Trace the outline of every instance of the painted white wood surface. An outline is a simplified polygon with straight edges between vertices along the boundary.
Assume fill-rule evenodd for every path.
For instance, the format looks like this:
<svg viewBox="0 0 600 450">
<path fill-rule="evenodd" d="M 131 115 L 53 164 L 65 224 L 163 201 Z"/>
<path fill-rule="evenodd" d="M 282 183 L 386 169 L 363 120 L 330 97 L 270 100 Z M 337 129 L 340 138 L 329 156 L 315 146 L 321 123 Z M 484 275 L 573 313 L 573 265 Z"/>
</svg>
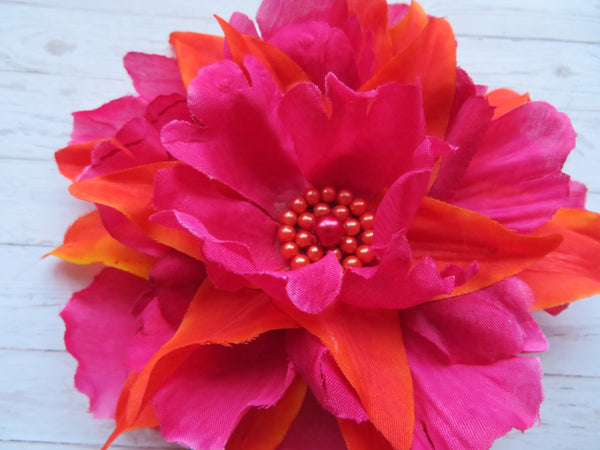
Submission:
<svg viewBox="0 0 600 450">
<path fill-rule="evenodd" d="M 53 151 L 67 143 L 71 124 L 70 111 L 94 108 L 108 100 L 133 91 L 120 59 L 129 50 L 169 54 L 168 33 L 174 29 L 220 33 L 212 13 L 228 18 L 235 9 L 254 16 L 259 0 L 171 0 L 167 1 L 149 0 L 0 0 L 0 267 L 0 449 L 79 450 L 96 449 L 111 432 L 111 421 L 96 421 L 87 412 L 87 399 L 73 388 L 74 360 L 64 351 L 62 323 L 57 315 L 73 290 L 83 287 L 91 278 L 96 268 L 79 269 L 41 256 L 60 242 L 67 225 L 87 207 L 67 195 L 67 182 L 58 175 L 53 162 Z M 567 164 L 569 173 L 590 186 L 589 208 L 600 211 L 600 2 L 596 0 L 496 0 L 464 0 L 458 1 L 422 0 L 428 13 L 449 18 L 459 40 L 459 62 L 478 82 L 493 87 L 505 86 L 530 93 L 534 99 L 547 100 L 570 115 L 579 134 L 577 147 Z M 537 316 L 549 338 L 550 350 L 541 356 L 547 400 L 542 405 L 542 424 L 522 434 L 515 431 L 497 442 L 493 449 L 600 449 L 600 297 L 577 303 L 555 319 L 543 313 Z M 123 435 L 113 448 L 155 449 L 168 447 L 150 431 Z"/>
</svg>

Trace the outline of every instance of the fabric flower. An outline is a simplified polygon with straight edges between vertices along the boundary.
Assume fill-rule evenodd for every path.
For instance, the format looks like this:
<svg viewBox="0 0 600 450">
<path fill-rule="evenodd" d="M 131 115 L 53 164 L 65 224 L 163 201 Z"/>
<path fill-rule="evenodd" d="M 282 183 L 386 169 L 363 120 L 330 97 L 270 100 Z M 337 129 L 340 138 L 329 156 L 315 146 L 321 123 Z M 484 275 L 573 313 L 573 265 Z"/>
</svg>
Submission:
<svg viewBox="0 0 600 450">
<path fill-rule="evenodd" d="M 600 217 L 584 209 L 585 188 L 562 173 L 563 163 L 576 142 L 569 119 L 549 105 L 505 89 L 488 92 L 456 65 L 455 40 L 447 21 L 427 16 L 418 3 L 388 6 L 384 1 L 330 0 L 318 2 L 265 0 L 256 15 L 260 35 L 250 18 L 236 12 L 229 22 L 219 19 L 225 38 L 181 31 L 170 36 L 178 58 L 130 53 L 124 59 L 138 96 L 123 97 L 92 111 L 76 113 L 71 144 L 55 154 L 61 173 L 74 181 L 70 193 L 95 205 L 95 211 L 75 221 L 54 255 L 79 264 L 99 262 L 106 266 L 88 288 L 74 294 L 62 315 L 67 327 L 65 344 L 79 362 L 75 386 L 90 397 L 90 410 L 98 417 L 115 417 L 116 427 L 105 448 L 121 433 L 138 428 L 157 428 L 166 440 L 192 448 L 395 448 L 486 448 L 513 428 L 524 430 L 536 423 L 542 396 L 540 361 L 524 354 L 546 350 L 546 340 L 530 314 L 531 310 L 564 308 L 570 302 L 600 292 Z"/>
</svg>

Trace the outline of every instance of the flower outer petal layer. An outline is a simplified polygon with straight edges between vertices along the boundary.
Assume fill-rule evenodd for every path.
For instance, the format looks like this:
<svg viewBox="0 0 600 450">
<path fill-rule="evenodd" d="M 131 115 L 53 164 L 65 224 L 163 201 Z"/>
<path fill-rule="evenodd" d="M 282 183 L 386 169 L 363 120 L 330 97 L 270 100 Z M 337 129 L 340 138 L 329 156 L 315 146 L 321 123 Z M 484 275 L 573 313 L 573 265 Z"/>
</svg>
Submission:
<svg viewBox="0 0 600 450">
<path fill-rule="evenodd" d="M 174 46 L 176 53 L 182 80 L 186 88 L 197 75 L 200 69 L 223 59 L 224 38 L 217 36 L 191 32 L 172 32 L 170 36 L 169 42 Z"/>
<path fill-rule="evenodd" d="M 129 52 L 124 58 L 124 65 L 133 82 L 134 87 L 140 96 L 145 100 L 149 102 L 162 95 L 175 94 L 186 96 L 186 91 L 178 67 L 178 60 L 160 55 L 147 54 L 136 52 Z"/>
<path fill-rule="evenodd" d="M 55 159 L 57 163 L 60 173 L 71 181 L 76 181 L 85 168 L 91 164 L 92 160 L 92 153 L 96 145 L 107 140 L 110 141 L 114 141 L 114 138 L 109 138 L 77 143 L 79 144 L 73 144 L 58 150 L 55 154 Z"/>
</svg>

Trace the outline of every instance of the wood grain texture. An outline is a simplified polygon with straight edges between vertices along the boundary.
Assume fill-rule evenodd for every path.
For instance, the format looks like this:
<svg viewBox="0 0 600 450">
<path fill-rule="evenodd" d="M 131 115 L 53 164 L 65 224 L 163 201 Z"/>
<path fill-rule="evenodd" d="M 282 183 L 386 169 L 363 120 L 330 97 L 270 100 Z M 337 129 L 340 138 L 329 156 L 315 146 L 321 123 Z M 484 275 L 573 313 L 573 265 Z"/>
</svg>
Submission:
<svg viewBox="0 0 600 450">
<path fill-rule="evenodd" d="M 65 228 L 89 207 L 67 195 L 67 182 L 59 176 L 53 161 L 53 152 L 67 143 L 70 132 L 72 111 L 93 108 L 113 98 L 133 92 L 120 58 L 129 50 L 169 54 L 168 35 L 171 30 L 189 30 L 221 34 L 212 13 L 228 18 L 235 9 L 254 16 L 259 0 L 214 1 L 102 0 L 0 0 L 0 203 L 2 210 L 0 233 L 0 450 L 85 450 L 98 448 L 112 430 L 111 422 L 94 420 L 87 412 L 87 399 L 73 388 L 74 360 L 64 351 L 62 323 L 57 315 L 73 291 L 85 286 L 98 268 L 77 268 L 42 256 L 61 241 Z M 546 100 L 570 115 L 578 134 L 577 147 L 567 162 L 567 172 L 590 186 L 589 208 L 600 211 L 600 2 L 596 0 L 497 0 L 464 0 L 457 2 L 422 0 L 427 13 L 448 17 L 459 39 L 459 62 L 478 83 L 530 92 L 534 100 Z M 550 341 L 550 350 L 541 355 L 546 395 L 541 412 L 541 425 L 523 434 L 514 431 L 494 444 L 494 450 L 523 449 L 600 449 L 600 297 L 580 301 L 556 318 L 540 312 L 536 316 Z M 171 448 L 151 431 L 128 434 L 118 439 L 114 449 L 143 449 Z"/>
</svg>

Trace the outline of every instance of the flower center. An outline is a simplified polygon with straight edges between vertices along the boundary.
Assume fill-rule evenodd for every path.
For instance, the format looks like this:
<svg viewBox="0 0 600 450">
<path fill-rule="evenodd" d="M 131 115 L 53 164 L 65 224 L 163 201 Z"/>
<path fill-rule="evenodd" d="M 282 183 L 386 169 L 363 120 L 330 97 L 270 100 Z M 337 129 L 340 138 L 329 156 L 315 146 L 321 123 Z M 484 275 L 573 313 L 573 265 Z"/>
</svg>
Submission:
<svg viewBox="0 0 600 450">
<path fill-rule="evenodd" d="M 319 260 L 328 252 L 333 252 L 344 268 L 349 267 L 360 267 L 373 263 L 374 255 L 370 247 L 373 239 L 374 214 L 367 211 L 369 205 L 363 198 L 355 198 L 351 191 L 344 189 L 338 191 L 329 185 L 320 190 L 313 188 L 308 189 L 303 195 L 292 199 L 288 209 L 282 212 L 280 219 L 281 224 L 276 234 L 282 243 L 281 251 L 283 256 L 290 261 L 290 267 L 294 269 L 308 265 Z"/>
</svg>

